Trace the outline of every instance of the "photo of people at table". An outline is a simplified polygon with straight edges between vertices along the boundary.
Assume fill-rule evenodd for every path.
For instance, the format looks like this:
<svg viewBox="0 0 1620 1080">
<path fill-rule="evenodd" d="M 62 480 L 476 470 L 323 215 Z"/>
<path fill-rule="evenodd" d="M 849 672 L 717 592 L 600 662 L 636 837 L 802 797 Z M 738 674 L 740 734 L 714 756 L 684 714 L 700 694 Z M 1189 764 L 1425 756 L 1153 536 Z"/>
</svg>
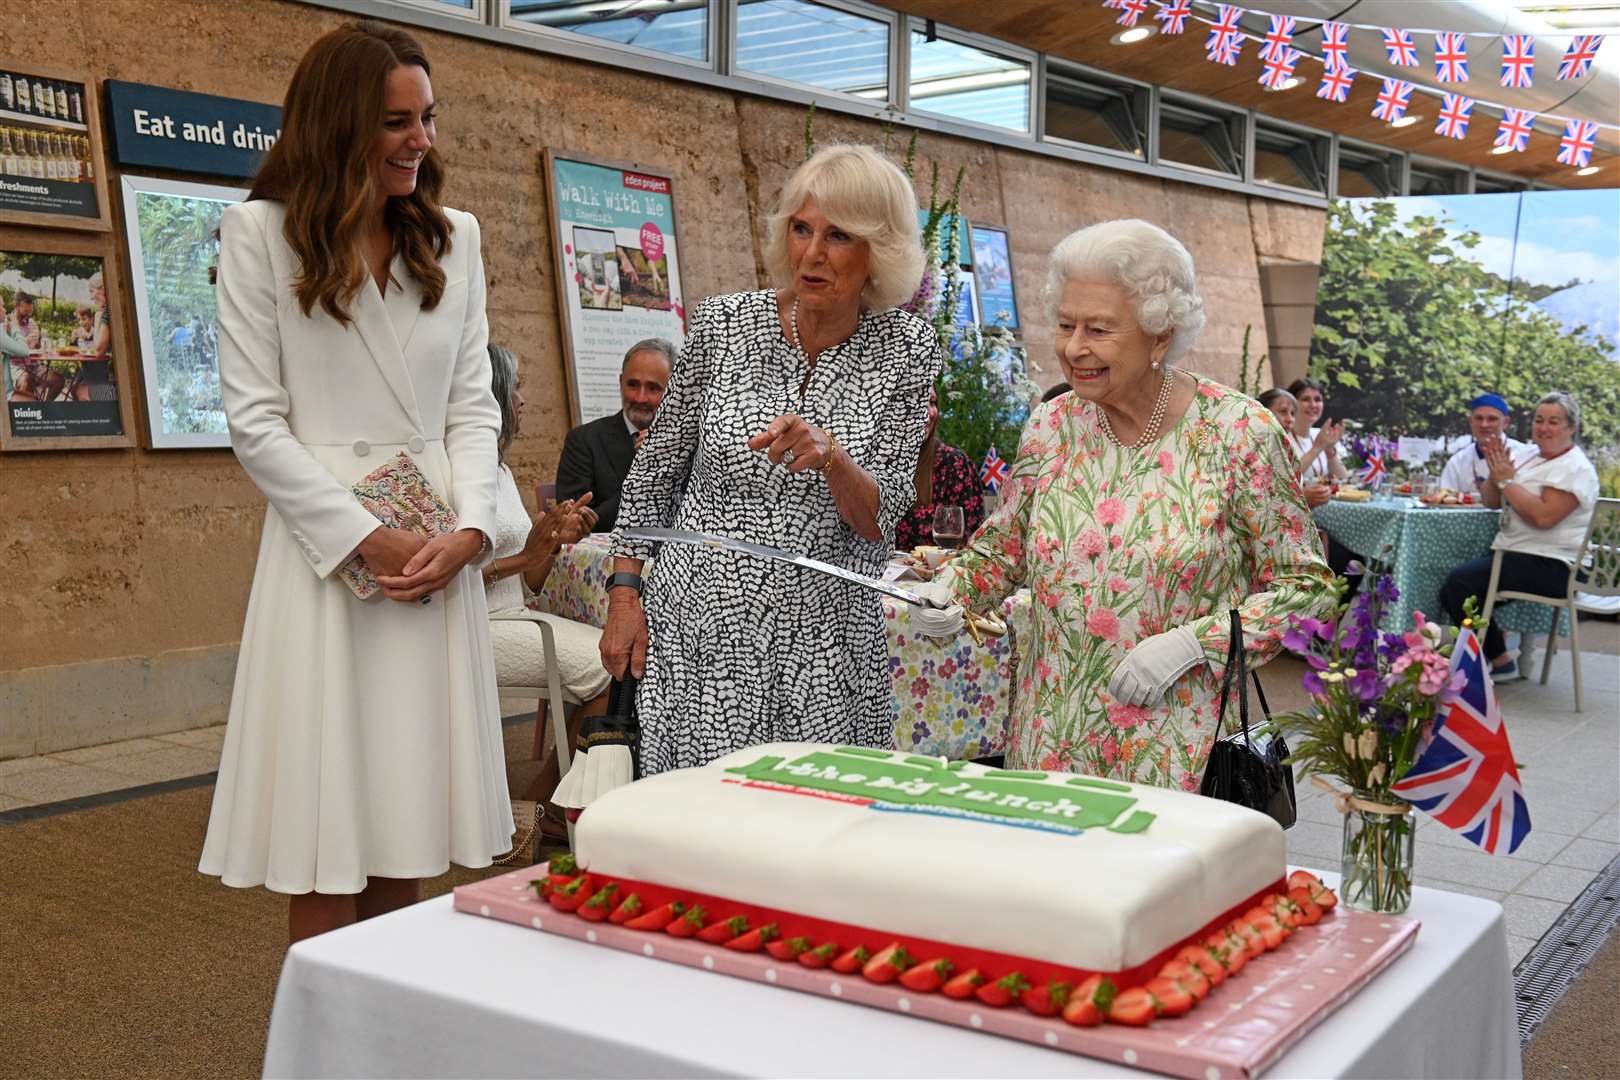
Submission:
<svg viewBox="0 0 1620 1080">
<path fill-rule="evenodd" d="M 0 250 L 0 355 L 4 355 L 4 389 L 13 436 L 112 434 L 120 433 L 113 327 L 101 259 L 95 257 Z M 30 405 L 46 407 L 37 409 L 17 408 Z"/>
<path fill-rule="evenodd" d="M 588 309 L 619 311 L 623 308 L 620 280 L 620 266 L 613 233 L 608 230 L 577 227 L 573 228 L 574 245 L 575 278 L 579 291 L 581 305 Z"/>
</svg>

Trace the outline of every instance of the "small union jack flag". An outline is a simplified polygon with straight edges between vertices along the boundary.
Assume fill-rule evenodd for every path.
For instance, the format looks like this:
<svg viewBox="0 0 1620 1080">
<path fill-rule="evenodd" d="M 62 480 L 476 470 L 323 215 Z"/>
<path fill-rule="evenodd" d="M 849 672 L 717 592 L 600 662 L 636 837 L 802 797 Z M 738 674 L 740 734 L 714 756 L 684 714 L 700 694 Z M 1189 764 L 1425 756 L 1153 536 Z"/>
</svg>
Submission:
<svg viewBox="0 0 1620 1080">
<path fill-rule="evenodd" d="M 998 492 L 1001 485 L 1009 479 L 1009 467 L 1007 462 L 1001 458 L 996 448 L 992 445 L 987 452 L 981 471 L 981 479 L 984 485 L 992 492 Z"/>
<path fill-rule="evenodd" d="M 1597 122 L 1584 120 L 1568 120 L 1557 156 L 1557 162 L 1583 168 L 1589 165 L 1595 145 L 1598 127 Z"/>
<path fill-rule="evenodd" d="M 1284 48 L 1280 54 L 1276 54 L 1263 60 L 1263 71 L 1258 81 L 1271 90 L 1280 90 L 1285 88 L 1284 84 L 1292 78 L 1295 67 L 1302 53 L 1292 48 Z"/>
<path fill-rule="evenodd" d="M 1436 34 L 1435 59 L 1437 80 L 1441 82 L 1456 83 L 1468 81 L 1466 36 L 1459 32 L 1442 32 Z"/>
<path fill-rule="evenodd" d="M 1380 455 L 1369 455 L 1366 465 L 1361 468 L 1358 473 L 1359 478 L 1369 486 L 1374 486 L 1387 475 L 1387 466 Z"/>
<path fill-rule="evenodd" d="M 1206 55 L 1209 61 L 1229 66 L 1235 66 L 1240 56 L 1244 39 L 1241 35 L 1223 39 L 1212 45 Z"/>
<path fill-rule="evenodd" d="M 1184 32 L 1186 20 L 1191 14 L 1191 0 L 1171 0 L 1156 13 L 1155 18 L 1163 24 L 1162 33 L 1166 35 L 1179 35 Z"/>
<path fill-rule="evenodd" d="M 1123 0 L 1102 0 L 1102 6 L 1107 9 L 1118 9 L 1122 6 Z"/>
<path fill-rule="evenodd" d="M 1390 790 L 1490 854 L 1513 853 L 1531 831 L 1530 816 L 1503 719 L 1478 639 L 1470 629 L 1463 629 L 1453 648 L 1450 670 L 1463 676 L 1462 685 L 1450 702 L 1439 706 L 1432 733 L 1412 768 L 1392 785 Z"/>
<path fill-rule="evenodd" d="M 1348 48 L 1347 36 L 1348 28 L 1346 24 L 1334 22 L 1323 22 L 1322 27 L 1322 43 L 1323 61 L 1325 70 L 1331 72 L 1348 68 L 1347 52 Z"/>
<path fill-rule="evenodd" d="M 1418 62 L 1415 44 L 1410 32 L 1404 29 L 1388 28 L 1383 31 L 1383 36 L 1390 63 L 1399 66 L 1417 66 Z"/>
<path fill-rule="evenodd" d="M 1475 100 L 1464 96 L 1447 93 L 1443 95 L 1443 103 L 1435 129 L 1435 134 L 1454 139 L 1465 138 Z"/>
<path fill-rule="evenodd" d="M 1500 84 L 1505 87 L 1516 88 L 1531 88 L 1533 84 L 1534 64 L 1534 39 L 1532 35 L 1506 35 L 1503 40 L 1502 70 Z"/>
<path fill-rule="evenodd" d="M 1270 29 L 1266 34 L 1262 43 L 1260 54 L 1263 59 L 1274 59 L 1285 55 L 1290 48 L 1297 21 L 1291 16 L 1270 15 Z"/>
<path fill-rule="evenodd" d="M 1148 0 L 1123 0 L 1117 7 L 1122 12 L 1116 20 L 1118 24 L 1134 28 L 1142 14 L 1147 10 Z"/>
<path fill-rule="evenodd" d="M 1392 123 L 1405 115 L 1414 88 L 1412 83 L 1389 78 L 1385 78 L 1372 113 L 1373 117 Z"/>
<path fill-rule="evenodd" d="M 1579 79 L 1587 75 L 1598 51 L 1604 40 L 1604 35 L 1583 35 L 1573 38 L 1558 68 L 1557 80 Z"/>
<path fill-rule="evenodd" d="M 1236 41 L 1241 51 L 1242 31 L 1240 25 L 1243 9 L 1234 5 L 1220 4 L 1218 8 L 1218 17 L 1216 22 L 1212 24 L 1206 44 L 1206 52 L 1213 55 L 1219 47 L 1229 41 Z"/>
<path fill-rule="evenodd" d="M 1338 103 L 1345 102 L 1356 74 L 1354 70 L 1347 67 L 1326 70 L 1315 96 Z"/>
<path fill-rule="evenodd" d="M 1499 147 L 1506 146 L 1513 152 L 1523 152 L 1526 148 L 1537 114 L 1527 110 L 1506 108 L 1493 145 Z"/>
</svg>

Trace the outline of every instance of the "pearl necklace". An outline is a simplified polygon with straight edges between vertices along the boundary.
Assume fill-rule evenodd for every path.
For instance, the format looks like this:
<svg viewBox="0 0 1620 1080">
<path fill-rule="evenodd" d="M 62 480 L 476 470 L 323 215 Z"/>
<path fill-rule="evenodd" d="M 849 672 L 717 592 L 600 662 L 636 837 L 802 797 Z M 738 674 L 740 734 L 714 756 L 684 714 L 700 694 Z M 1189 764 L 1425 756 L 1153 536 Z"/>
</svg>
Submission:
<svg viewBox="0 0 1620 1080">
<path fill-rule="evenodd" d="M 1170 401 L 1172 384 L 1171 372 L 1168 368 L 1161 378 L 1161 386 L 1154 409 L 1148 423 L 1136 441 L 1128 445 L 1124 444 L 1114 433 L 1105 408 L 1101 403 L 1096 404 L 1101 427 L 1109 440 L 1122 449 L 1139 449 L 1148 445 L 1157 438 Z"/>
<path fill-rule="evenodd" d="M 790 325 L 794 347 L 809 360 L 801 342 L 797 319 L 799 308 L 799 299 L 796 297 L 792 305 L 790 313 Z"/>
</svg>

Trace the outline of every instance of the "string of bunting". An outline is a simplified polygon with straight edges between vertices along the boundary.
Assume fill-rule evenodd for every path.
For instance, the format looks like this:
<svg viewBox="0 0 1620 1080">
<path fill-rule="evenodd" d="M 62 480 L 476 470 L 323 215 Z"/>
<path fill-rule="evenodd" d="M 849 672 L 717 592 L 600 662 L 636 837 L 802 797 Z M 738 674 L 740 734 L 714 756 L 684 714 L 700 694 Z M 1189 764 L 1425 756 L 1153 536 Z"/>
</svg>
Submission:
<svg viewBox="0 0 1620 1080">
<path fill-rule="evenodd" d="M 1348 35 L 1351 30 L 1379 31 L 1390 63 L 1404 68 L 1420 66 L 1415 35 L 1433 36 L 1436 81 L 1458 87 L 1470 81 L 1468 38 L 1501 38 L 1502 46 L 1501 86 L 1518 90 L 1533 87 L 1535 35 L 1389 27 L 1283 15 L 1269 15 L 1269 29 L 1260 37 L 1243 29 L 1240 22 L 1248 10 L 1234 4 L 1217 4 L 1214 19 L 1193 11 L 1192 0 L 1102 0 L 1103 7 L 1119 11 L 1118 24 L 1134 28 L 1151 7 L 1163 35 L 1184 35 L 1189 19 L 1209 27 L 1204 49 L 1209 62 L 1235 67 L 1247 41 L 1259 42 L 1262 70 L 1259 81 L 1270 90 L 1283 89 L 1304 56 L 1322 63 L 1324 71 L 1315 97 L 1344 104 L 1358 73 L 1348 63 Z M 1434 133 L 1451 139 L 1465 139 L 1476 103 L 1503 113 L 1493 145 L 1515 153 L 1525 151 L 1538 119 L 1565 124 L 1556 160 L 1578 169 L 1590 165 L 1599 130 L 1620 130 L 1619 125 L 1513 108 L 1446 90 L 1434 90 L 1403 79 L 1385 77 L 1371 115 L 1390 124 L 1406 116 L 1414 91 L 1441 96 L 1441 105 Z M 1558 82 L 1586 78 L 1604 41 L 1604 35 L 1572 34 L 1557 71 Z M 1301 22 L 1321 29 L 1321 57 L 1293 47 Z"/>
</svg>

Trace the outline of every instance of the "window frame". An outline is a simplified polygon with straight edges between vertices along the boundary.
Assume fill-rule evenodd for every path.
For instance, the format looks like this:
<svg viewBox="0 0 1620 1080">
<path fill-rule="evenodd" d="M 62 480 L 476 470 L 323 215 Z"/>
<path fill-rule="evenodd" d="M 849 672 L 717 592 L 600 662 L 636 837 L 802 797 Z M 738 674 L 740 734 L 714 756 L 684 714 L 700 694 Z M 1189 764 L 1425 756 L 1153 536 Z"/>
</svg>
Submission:
<svg viewBox="0 0 1620 1080">
<path fill-rule="evenodd" d="M 1302 192 L 1314 191 L 1325 198 L 1331 186 L 1329 168 L 1336 162 L 1332 133 L 1293 122 L 1278 120 L 1256 111 L 1251 114 L 1248 139 L 1248 170 L 1252 182 L 1270 188 L 1279 187 Z M 1315 189 L 1299 188 L 1276 181 L 1266 180 L 1253 175 L 1258 151 L 1259 136 L 1263 133 L 1295 139 L 1311 148 L 1312 164 L 1318 172 L 1322 187 Z"/>
<path fill-rule="evenodd" d="M 1333 143 L 1332 167 L 1330 171 L 1331 185 L 1331 197 L 1335 199 L 1353 197 L 1341 195 L 1338 189 L 1339 174 L 1342 168 L 1342 151 L 1347 149 L 1357 156 L 1380 156 L 1384 158 L 1390 170 L 1394 190 L 1378 197 L 1397 197 L 1404 194 L 1407 172 L 1405 152 L 1344 136 L 1336 136 Z"/>
<path fill-rule="evenodd" d="M 498 5 L 496 28 L 510 32 L 538 37 L 557 43 L 561 47 L 557 50 L 584 59 L 596 59 L 591 54 L 598 49 L 620 57 L 633 56 L 656 62 L 646 65 L 645 71 L 681 78 L 686 77 L 682 69 L 720 73 L 720 46 L 723 39 L 718 25 L 722 7 L 731 7 L 725 0 L 693 0 L 705 9 L 705 60 L 698 61 L 675 54 L 617 42 L 565 29 L 555 29 L 525 22 L 512 15 L 512 0 L 494 0 Z M 626 66 L 621 62 L 603 56 L 604 61 L 615 66 Z M 657 64 L 670 65 L 673 70 L 659 71 Z M 383 0 L 383 2 L 402 2 L 402 0 Z"/>
<path fill-rule="evenodd" d="M 975 130 L 995 132 L 1034 142 L 1039 142 L 1035 129 L 1038 67 L 1037 60 L 1040 53 L 971 32 L 961 30 L 916 16 L 907 16 L 902 25 L 903 49 L 906 59 L 905 83 L 895 86 L 895 107 L 903 114 L 918 113 Z M 1027 65 L 1029 72 L 1026 127 L 1020 130 L 969 119 L 911 105 L 911 32 L 928 34 L 928 22 L 934 22 L 933 33 L 935 39 L 959 45 Z"/>
<path fill-rule="evenodd" d="M 1046 144 L 1074 147 L 1115 156 L 1127 161 L 1145 164 L 1150 160 L 1152 135 L 1158 104 L 1153 84 L 1106 73 L 1071 61 L 1043 56 L 1043 69 L 1041 81 L 1039 139 Z M 1126 108 L 1131 112 L 1133 124 L 1139 119 L 1136 115 L 1138 104 L 1142 106 L 1141 127 L 1136 130 L 1141 146 L 1141 154 L 1054 135 L 1048 130 L 1047 99 L 1052 75 L 1106 91 L 1125 87 L 1131 96 Z"/>
<path fill-rule="evenodd" d="M 1431 174 L 1450 174 L 1453 179 L 1453 191 L 1439 193 L 1443 195 L 1468 194 L 1472 189 L 1472 169 L 1468 166 L 1442 159 L 1416 154 L 1407 154 L 1401 195 L 1415 194 L 1412 189 L 1412 174 L 1418 170 Z"/>
<path fill-rule="evenodd" d="M 726 51 L 723 71 L 737 80 L 760 84 L 763 93 L 779 87 L 826 96 L 856 105 L 892 112 L 896 101 L 898 39 L 901 35 L 900 24 L 903 18 L 898 12 L 858 0 L 802 0 L 806 3 L 887 24 L 889 29 L 888 52 L 886 70 L 887 91 L 884 99 L 874 98 L 740 68 L 738 64 L 738 34 L 740 24 L 738 0 L 722 0 L 711 4 L 711 8 L 724 8 L 726 12 Z"/>
<path fill-rule="evenodd" d="M 1153 115 L 1151 164 L 1163 169 L 1184 171 L 1198 175 L 1218 176 L 1236 181 L 1251 191 L 1257 187 L 1252 176 L 1252 110 L 1245 110 L 1200 96 L 1166 89 L 1160 87 Z M 1219 119 L 1227 126 L 1226 137 L 1238 157 L 1236 172 L 1163 158 L 1161 135 L 1167 108 L 1184 112 L 1213 114 L 1212 119 Z M 1240 125 L 1235 138 L 1231 128 L 1232 123 Z M 1264 190 L 1272 190 L 1276 185 L 1266 185 Z"/>
</svg>

